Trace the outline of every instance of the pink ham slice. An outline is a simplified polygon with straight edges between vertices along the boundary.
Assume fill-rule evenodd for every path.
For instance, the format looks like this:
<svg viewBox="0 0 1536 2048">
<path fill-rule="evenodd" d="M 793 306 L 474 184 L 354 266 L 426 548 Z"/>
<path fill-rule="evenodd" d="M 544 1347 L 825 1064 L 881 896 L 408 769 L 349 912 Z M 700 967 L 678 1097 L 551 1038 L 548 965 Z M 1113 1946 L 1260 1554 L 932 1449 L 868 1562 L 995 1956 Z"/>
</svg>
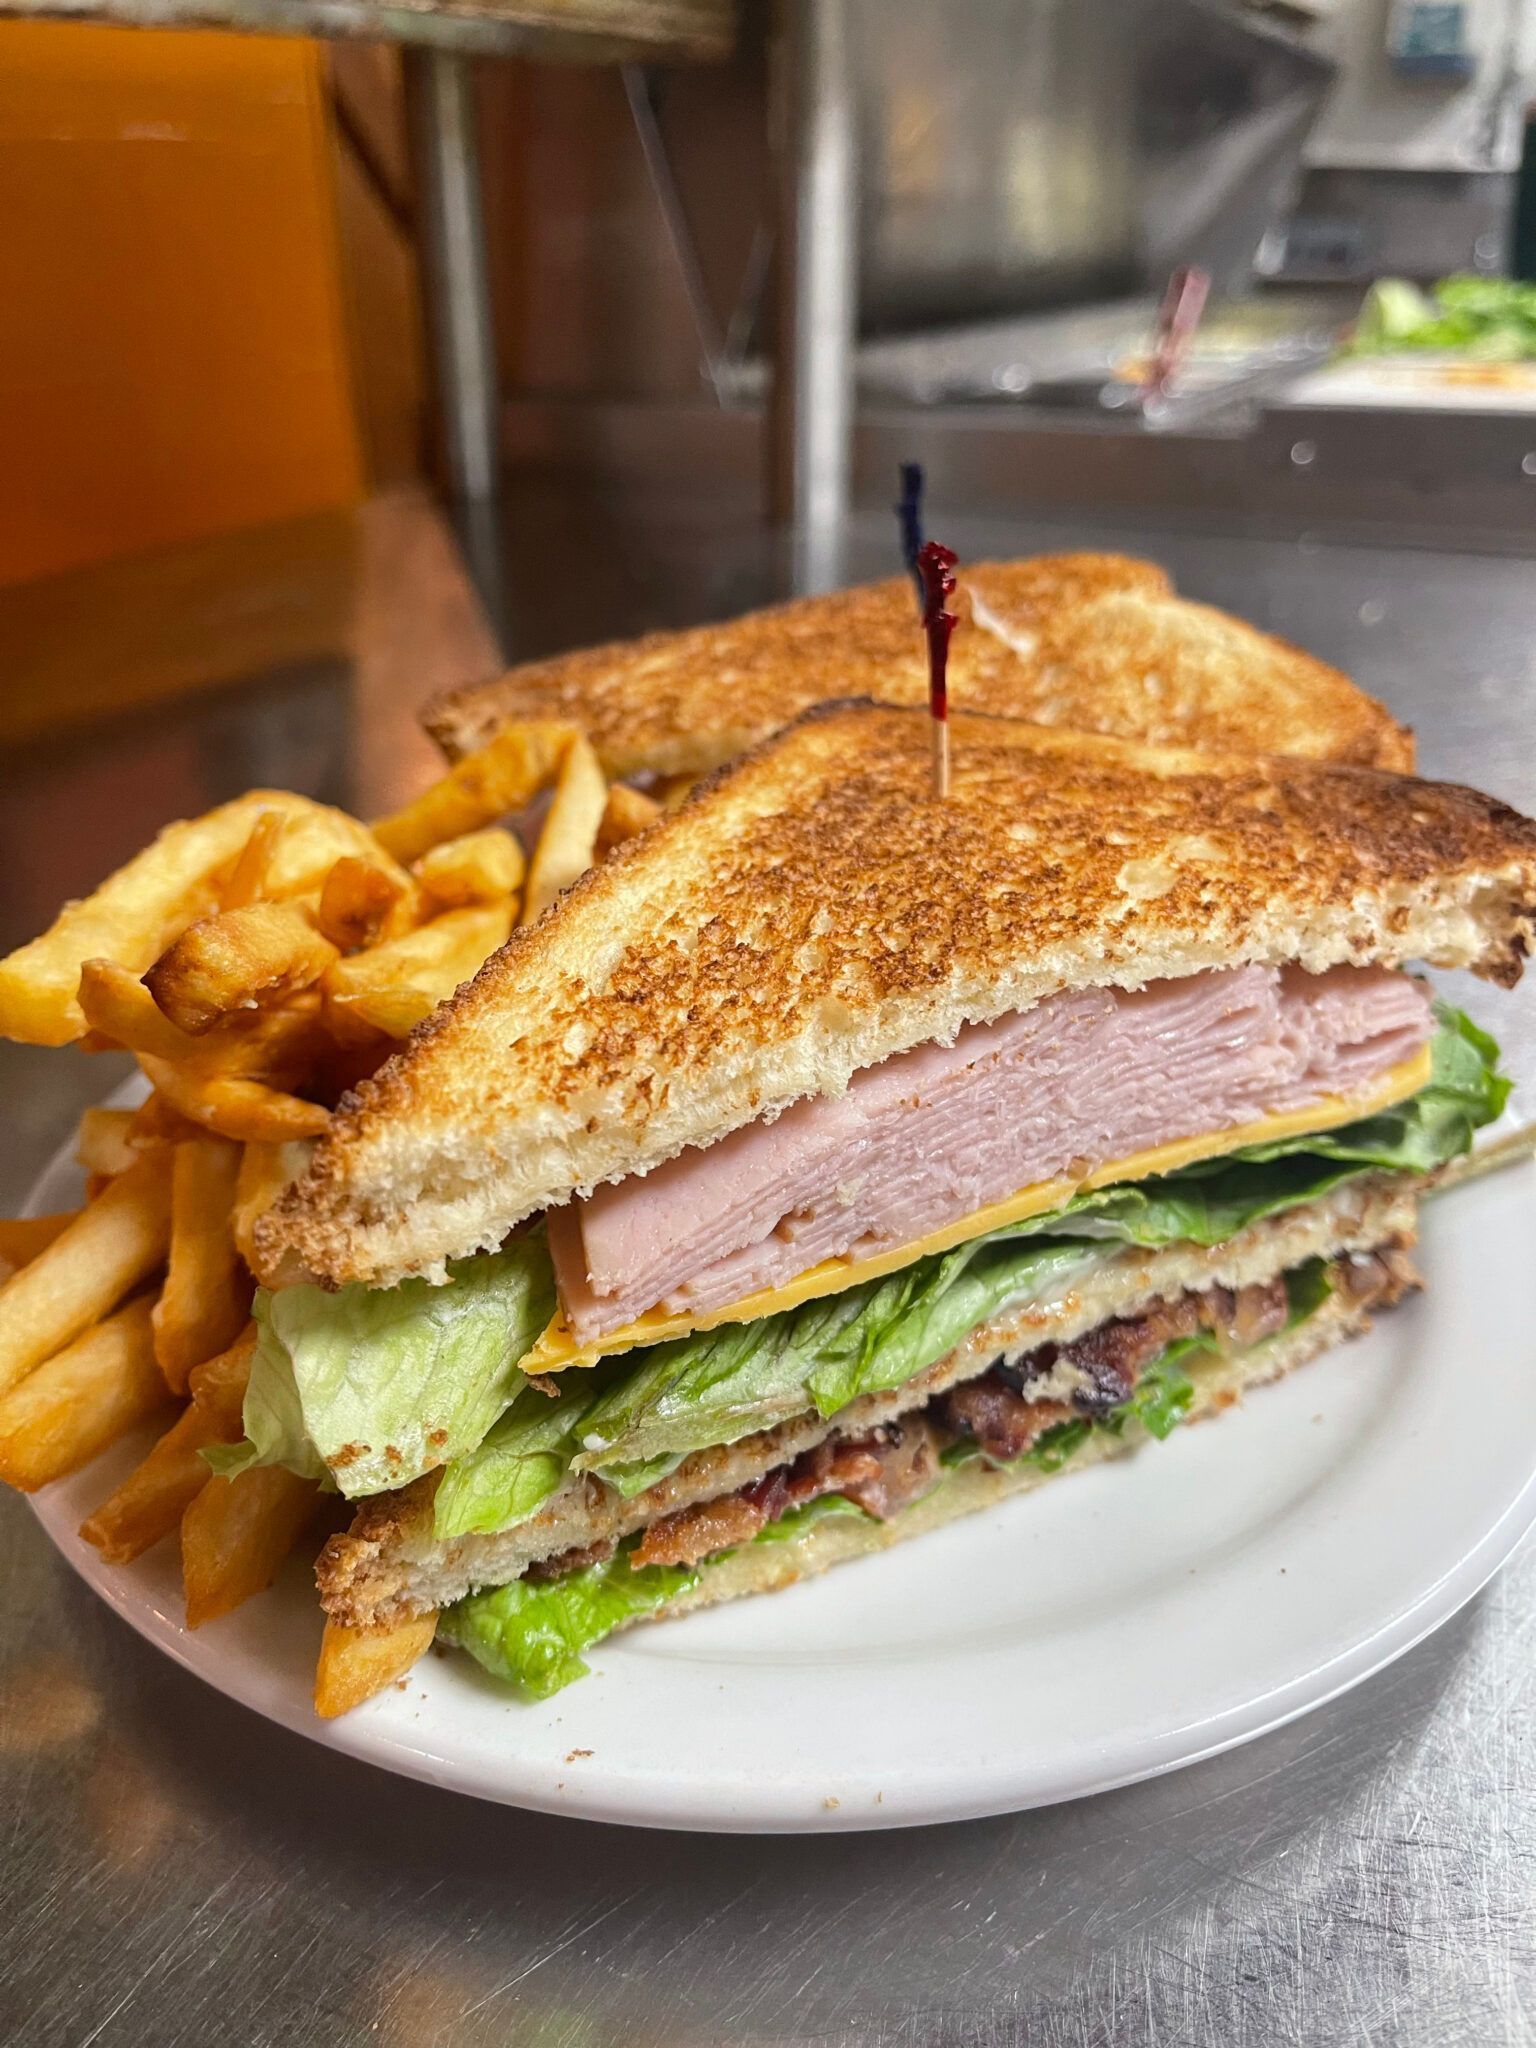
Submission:
<svg viewBox="0 0 1536 2048">
<path fill-rule="evenodd" d="M 578 1339 L 591 1342 L 654 1306 L 702 1314 L 788 1280 L 830 1256 L 864 1257 L 904 1245 L 1035 1183 L 1075 1177 L 1171 1139 L 1230 1129 L 1366 1085 L 1418 1050 L 1431 1034 L 1430 1004 L 1419 986 L 1399 972 L 1343 966 L 1320 975 L 1250 966 L 1150 984 L 1144 990 L 1076 989 L 989 1024 L 963 1028 L 953 1046 L 925 1045 L 858 1074 L 842 1098 L 812 1098 L 653 1171 L 603 1188 L 549 1218 L 562 1303 Z"/>
</svg>

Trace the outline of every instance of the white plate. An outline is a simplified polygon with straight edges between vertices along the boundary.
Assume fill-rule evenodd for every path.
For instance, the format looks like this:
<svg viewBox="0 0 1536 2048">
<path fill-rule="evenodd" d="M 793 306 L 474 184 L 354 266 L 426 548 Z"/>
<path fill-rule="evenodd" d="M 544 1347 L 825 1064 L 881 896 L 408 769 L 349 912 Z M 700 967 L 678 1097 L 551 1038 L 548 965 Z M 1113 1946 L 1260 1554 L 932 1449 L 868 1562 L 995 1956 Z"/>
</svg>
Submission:
<svg viewBox="0 0 1536 2048">
<path fill-rule="evenodd" d="M 1371 1337 L 1326 1356 L 1227 1417 L 791 1591 L 614 1638 L 591 1653 L 595 1675 L 539 1706 L 508 1698 L 464 1656 L 429 1656 L 404 1684 L 335 1723 L 315 1719 L 309 1697 L 320 1623 L 307 1570 L 296 1562 L 274 1591 L 195 1635 L 184 1629 L 174 1543 L 129 1568 L 108 1568 L 74 1531 L 144 1448 L 127 1444 L 34 1500 L 37 1516 L 69 1563 L 140 1633 L 209 1684 L 310 1738 L 392 1770 L 496 1801 L 603 1820 L 718 1831 L 870 1828 L 965 1818 L 1049 1803 L 1160 1773 L 1256 1736 L 1354 1685 L 1445 1621 L 1484 1584 L 1536 1517 L 1536 1163 L 1452 1192 L 1425 1210 L 1423 1250 L 1431 1291 L 1383 1318 Z M 61 1209 L 80 1198 L 76 1169 L 57 1160 L 35 1190 L 33 1210 Z"/>
</svg>

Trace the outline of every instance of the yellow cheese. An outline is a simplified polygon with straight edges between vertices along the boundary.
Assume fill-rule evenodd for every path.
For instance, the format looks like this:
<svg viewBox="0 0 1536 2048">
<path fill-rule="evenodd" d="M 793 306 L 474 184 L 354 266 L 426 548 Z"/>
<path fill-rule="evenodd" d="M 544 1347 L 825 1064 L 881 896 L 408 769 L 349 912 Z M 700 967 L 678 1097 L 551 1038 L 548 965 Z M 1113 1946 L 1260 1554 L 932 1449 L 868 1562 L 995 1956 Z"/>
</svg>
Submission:
<svg viewBox="0 0 1536 2048">
<path fill-rule="evenodd" d="M 922 1258 L 1063 1205 L 1080 1191 L 1167 1174 L 1194 1162 L 1262 1143 L 1326 1130 L 1372 1115 L 1418 1092 L 1430 1080 L 1431 1056 L 1427 1046 L 1366 1089 L 1351 1096 L 1330 1096 L 1302 1109 L 1271 1115 L 1245 1126 L 1169 1141 L 1081 1177 L 1036 1184 L 897 1249 L 864 1258 L 841 1257 L 823 1261 L 779 1286 L 698 1315 L 653 1310 L 589 1346 L 582 1346 L 558 1311 L 521 1368 L 535 1375 L 589 1365 L 603 1357 L 726 1324 L 754 1321 L 889 1274 Z"/>
</svg>

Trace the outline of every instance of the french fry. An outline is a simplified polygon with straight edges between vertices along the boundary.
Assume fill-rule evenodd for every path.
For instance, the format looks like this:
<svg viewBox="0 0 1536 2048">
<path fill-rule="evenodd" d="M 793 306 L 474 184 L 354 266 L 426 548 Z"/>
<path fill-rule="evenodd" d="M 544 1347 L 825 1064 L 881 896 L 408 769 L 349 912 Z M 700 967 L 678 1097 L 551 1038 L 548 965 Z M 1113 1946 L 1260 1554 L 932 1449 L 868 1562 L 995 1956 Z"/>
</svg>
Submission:
<svg viewBox="0 0 1536 2048">
<path fill-rule="evenodd" d="M 191 1502 L 182 1519 L 181 1544 L 187 1626 L 194 1629 L 223 1615 L 269 1585 L 314 1512 L 318 1496 L 315 1484 L 280 1467 L 253 1467 L 231 1478 L 214 1475 Z"/>
<path fill-rule="evenodd" d="M 140 1297 L 73 1341 L 0 1399 L 0 1478 L 23 1491 L 33 1491 L 79 1468 L 166 1402 L 167 1392 L 154 1361 L 149 1300 Z"/>
<path fill-rule="evenodd" d="M 416 878 L 437 909 L 461 909 L 470 903 L 498 903 L 516 892 L 528 867 L 519 838 L 504 825 L 481 825 L 480 831 L 467 831 L 458 838 L 428 849 L 416 863 Z"/>
<path fill-rule="evenodd" d="M 79 975 L 78 1002 L 90 1028 L 139 1056 L 147 1055 L 174 1062 L 189 1057 L 195 1050 L 195 1042 L 161 1012 L 149 990 L 133 972 L 116 961 L 95 956 L 82 963 Z"/>
<path fill-rule="evenodd" d="M 137 1147 L 163 1142 L 176 1142 L 196 1134 L 197 1128 L 152 1091 L 132 1114 L 131 1142 Z"/>
<path fill-rule="evenodd" d="M 65 1227 L 53 1241 L 0 1287 L 0 1394 L 5 1392 L 113 1310 L 165 1260 L 170 1230 L 170 1159 L 161 1149 L 147 1152 Z"/>
<path fill-rule="evenodd" d="M 435 1633 L 438 1614 L 434 1612 L 377 1629 L 364 1630 L 326 1621 L 316 1673 L 314 1700 L 317 1713 L 324 1718 L 337 1718 L 402 1678 L 428 1649 Z"/>
<path fill-rule="evenodd" d="M 417 861 L 414 872 L 422 887 L 438 908 L 447 909 L 498 902 L 513 895 L 524 878 L 526 862 L 521 844 L 511 831 L 498 827 L 486 827 L 434 846 Z"/>
<path fill-rule="evenodd" d="M 304 1173 L 310 1154 L 306 1143 L 254 1143 L 244 1145 L 238 1172 L 231 1221 L 235 1244 L 246 1265 L 255 1267 L 253 1231 L 256 1221 L 272 1207 L 285 1188 Z"/>
<path fill-rule="evenodd" d="M 399 862 L 413 862 L 432 847 L 476 830 L 522 808 L 554 777 L 578 729 L 563 721 L 529 721 L 506 724 L 485 746 L 466 756 L 444 777 L 401 810 L 373 825 L 374 836 Z"/>
<path fill-rule="evenodd" d="M 568 747 L 530 868 L 520 919 L 521 924 L 531 924 L 555 898 L 574 883 L 593 863 L 598 828 L 605 811 L 607 784 L 590 742 L 579 735 Z"/>
<path fill-rule="evenodd" d="M 171 1392 L 184 1392 L 191 1369 L 230 1346 L 248 1318 L 254 1285 L 237 1249 L 231 1225 L 242 1147 L 218 1136 L 201 1136 L 174 1147 L 170 1244 L 166 1278 L 152 1315 L 156 1357 Z"/>
<path fill-rule="evenodd" d="M 270 858 L 265 885 L 270 896 L 294 896 L 318 888 L 325 872 L 342 854 L 357 853 L 391 865 L 364 824 L 292 793 L 255 791 L 196 819 L 167 826 L 157 839 L 87 897 L 67 906 L 46 933 L 0 960 L 0 1035 L 35 1044 L 60 1045 L 80 1037 L 87 1026 L 78 998 L 81 968 L 88 959 L 110 956 L 134 977 L 144 972 L 188 924 L 219 909 L 222 879 L 237 862 L 261 813 L 280 811 L 287 822 Z"/>
<path fill-rule="evenodd" d="M 381 1038 L 404 1039 L 439 1006 L 435 997 L 420 990 L 403 986 L 339 993 L 334 999 L 330 1013 L 338 1043 L 355 1046 L 376 1045 Z"/>
<path fill-rule="evenodd" d="M 257 1342 L 257 1331 L 254 1322 L 249 1324 L 228 1348 L 194 1368 L 188 1380 L 192 1402 L 206 1413 L 227 1440 L 236 1441 L 243 1432 L 243 1404 Z"/>
<path fill-rule="evenodd" d="M 657 786 L 656 799 L 664 812 L 674 811 L 691 792 L 700 778 L 696 773 L 684 772 L 667 777 Z"/>
<path fill-rule="evenodd" d="M 320 1136 L 329 1122 L 329 1112 L 321 1106 L 261 1082 L 234 1076 L 206 1076 L 173 1062 L 140 1053 L 140 1063 L 153 1085 L 180 1113 L 202 1129 L 243 1142 L 280 1143 Z"/>
<path fill-rule="evenodd" d="M 242 1431 L 241 1408 L 256 1336 L 252 1326 L 227 1351 L 197 1367 L 192 1376 L 193 1400 L 138 1466 L 80 1527 L 81 1538 L 96 1547 L 107 1563 L 129 1563 L 175 1529 L 187 1508 L 213 1475 L 201 1452 L 206 1445 L 237 1440 Z"/>
<path fill-rule="evenodd" d="M 183 1031 L 195 1038 L 232 1013 L 277 1005 L 316 982 L 338 955 L 338 950 L 317 928 L 301 906 L 291 903 L 253 903 L 199 920 L 182 932 L 142 978 L 159 1010 Z"/>
<path fill-rule="evenodd" d="M 343 1022 L 358 1018 L 394 1036 L 402 1036 L 472 975 L 506 940 L 511 930 L 511 903 L 503 901 L 446 912 L 402 937 L 333 964 L 321 984 L 329 1013 Z"/>
<path fill-rule="evenodd" d="M 181 1063 L 190 1075 L 202 1081 L 228 1077 L 263 1081 L 270 1087 L 290 1090 L 308 1085 L 330 1048 L 324 1023 L 322 998 L 318 988 L 298 993 L 279 1007 L 247 1011 L 226 1018 L 189 1044 L 194 1048 Z"/>
<path fill-rule="evenodd" d="M 19 1269 L 27 1265 L 77 1219 L 79 1211 L 52 1214 L 35 1218 L 0 1218 L 0 1256 L 12 1269 Z"/>
<path fill-rule="evenodd" d="M 135 1111 L 92 1106 L 83 1112 L 77 1129 L 76 1160 L 88 1173 L 112 1177 L 126 1170 L 137 1159 L 138 1149 L 133 1140 Z"/>
<path fill-rule="evenodd" d="M 273 849 L 263 888 L 264 899 L 278 901 L 301 899 L 314 908 L 327 875 L 339 859 L 354 856 L 375 866 L 408 891 L 411 881 L 403 866 L 384 848 L 367 825 L 341 811 L 300 799 L 288 798 L 300 808 L 290 812 L 282 834 Z"/>
<path fill-rule="evenodd" d="M 267 893 L 266 883 L 274 852 L 287 820 L 284 811 L 271 808 L 258 813 L 247 839 L 222 886 L 220 893 L 220 908 L 226 911 L 243 907 L 259 900 Z"/>
<path fill-rule="evenodd" d="M 663 814 L 663 806 L 641 791 L 621 782 L 610 786 L 596 838 L 597 852 L 607 853 L 643 830 Z"/>
<path fill-rule="evenodd" d="M 350 953 L 410 929 L 416 912 L 415 893 L 380 866 L 358 856 L 345 856 L 334 864 L 322 885 L 317 914 L 318 928 L 340 952 Z"/>
<path fill-rule="evenodd" d="M 203 1486 L 213 1477 L 211 1469 L 200 1454 L 204 1445 L 224 1440 L 214 1418 L 197 1404 L 190 1402 L 145 1458 L 79 1528 L 81 1538 L 95 1547 L 108 1564 L 129 1564 L 172 1531 Z"/>
</svg>

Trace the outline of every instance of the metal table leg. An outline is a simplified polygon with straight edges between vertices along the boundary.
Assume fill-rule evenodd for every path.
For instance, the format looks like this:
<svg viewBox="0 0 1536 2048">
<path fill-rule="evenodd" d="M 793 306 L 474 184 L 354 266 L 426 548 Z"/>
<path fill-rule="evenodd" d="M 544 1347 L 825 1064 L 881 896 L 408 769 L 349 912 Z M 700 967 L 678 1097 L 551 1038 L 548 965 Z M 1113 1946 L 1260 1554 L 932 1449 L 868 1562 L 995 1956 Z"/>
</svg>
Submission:
<svg viewBox="0 0 1536 2048">
<path fill-rule="evenodd" d="M 857 252 L 857 174 L 849 0 L 779 0 L 780 198 L 779 312 L 771 404 L 769 462 L 771 515 L 793 526 L 793 581 L 798 592 L 821 590 L 840 582 L 842 544 L 849 505 L 854 402 Z"/>
<path fill-rule="evenodd" d="M 497 386 L 494 340 L 488 284 L 471 58 L 445 49 L 409 45 L 402 50 L 417 181 L 424 292 L 453 510 L 470 569 L 499 633 L 505 639 L 498 523 L 495 510 L 498 475 Z"/>
</svg>

